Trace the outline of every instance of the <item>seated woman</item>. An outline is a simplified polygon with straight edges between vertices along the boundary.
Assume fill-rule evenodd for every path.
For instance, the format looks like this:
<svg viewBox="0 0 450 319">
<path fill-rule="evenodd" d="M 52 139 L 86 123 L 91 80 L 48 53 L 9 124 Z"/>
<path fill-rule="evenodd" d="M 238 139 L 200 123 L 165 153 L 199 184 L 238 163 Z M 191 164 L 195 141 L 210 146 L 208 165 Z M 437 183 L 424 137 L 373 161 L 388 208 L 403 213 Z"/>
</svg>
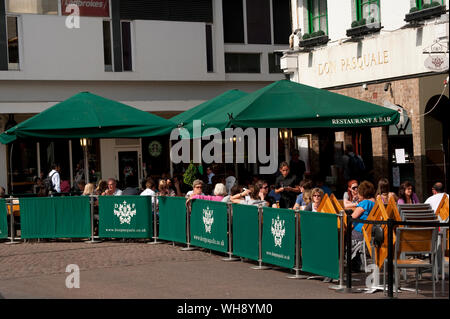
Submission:
<svg viewBox="0 0 450 319">
<path fill-rule="evenodd" d="M 414 191 L 414 187 L 412 183 L 408 181 L 404 181 L 400 186 L 398 194 L 398 199 L 397 204 L 416 204 L 420 203 L 419 199 Z"/>
<path fill-rule="evenodd" d="M 384 204 L 387 205 L 390 198 L 393 197 L 397 203 L 397 197 L 395 193 L 391 192 L 390 191 L 390 184 L 388 179 L 386 178 L 381 178 L 378 183 L 378 186 L 376 194 L 376 199 L 381 199 Z"/>
<path fill-rule="evenodd" d="M 166 180 L 160 180 L 159 183 L 158 188 L 159 192 L 158 196 L 164 196 L 175 197 L 176 195 L 174 191 L 169 189 Z"/>
<path fill-rule="evenodd" d="M 263 206 L 267 206 L 270 204 L 266 201 L 261 199 L 259 195 L 260 193 L 260 188 L 258 184 L 254 184 L 250 189 L 245 190 L 242 192 L 238 194 L 231 196 L 231 202 L 234 203 L 249 205 L 257 206 L 261 205 Z M 248 196 L 251 198 L 246 198 L 246 196 Z"/>
<path fill-rule="evenodd" d="M 82 196 L 83 196 L 95 195 L 95 185 L 92 183 L 87 183 L 89 184 L 85 185 L 84 190 L 82 194 Z"/>
<path fill-rule="evenodd" d="M 324 196 L 324 191 L 320 188 L 313 188 L 311 192 L 311 197 L 312 199 L 310 203 L 306 206 L 304 210 L 307 211 L 317 212 L 317 210 Z"/>
<path fill-rule="evenodd" d="M 363 181 L 358 188 L 358 194 L 361 200 L 357 205 L 351 216 L 353 218 L 357 219 L 366 220 L 375 203 L 374 194 L 375 196 L 375 189 L 373 184 L 367 181 Z M 354 227 L 352 231 L 352 269 L 359 272 L 362 264 L 359 253 L 362 245 L 364 245 L 364 239 L 362 231 L 363 223 L 356 223 L 356 221 L 353 225 Z"/>
<path fill-rule="evenodd" d="M 359 201 L 358 192 L 358 181 L 356 180 L 351 180 L 347 182 L 348 186 L 347 192 L 344 193 L 343 198 L 344 205 L 344 209 L 354 209 L 356 208 Z"/>
<path fill-rule="evenodd" d="M 214 195 L 201 195 L 195 194 L 190 196 L 190 199 L 199 199 L 215 201 L 222 201 L 225 196 L 227 196 L 226 186 L 222 183 L 218 183 L 215 185 L 214 192 L 213 190 Z"/>
</svg>

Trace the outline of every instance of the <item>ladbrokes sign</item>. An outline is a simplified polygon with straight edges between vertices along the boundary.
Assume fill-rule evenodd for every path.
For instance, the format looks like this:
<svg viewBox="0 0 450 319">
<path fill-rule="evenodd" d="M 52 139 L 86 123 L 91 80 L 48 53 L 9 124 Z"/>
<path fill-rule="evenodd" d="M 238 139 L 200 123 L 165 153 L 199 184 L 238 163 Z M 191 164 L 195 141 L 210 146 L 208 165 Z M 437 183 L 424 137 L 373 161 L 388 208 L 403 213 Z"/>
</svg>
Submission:
<svg viewBox="0 0 450 319">
<path fill-rule="evenodd" d="M 110 17 L 109 0 L 62 0 L 62 11 L 63 15 L 70 15 L 70 9 L 68 14 L 66 11 L 67 6 L 72 5 L 78 5 L 80 12 L 80 16 L 101 17 Z"/>
</svg>

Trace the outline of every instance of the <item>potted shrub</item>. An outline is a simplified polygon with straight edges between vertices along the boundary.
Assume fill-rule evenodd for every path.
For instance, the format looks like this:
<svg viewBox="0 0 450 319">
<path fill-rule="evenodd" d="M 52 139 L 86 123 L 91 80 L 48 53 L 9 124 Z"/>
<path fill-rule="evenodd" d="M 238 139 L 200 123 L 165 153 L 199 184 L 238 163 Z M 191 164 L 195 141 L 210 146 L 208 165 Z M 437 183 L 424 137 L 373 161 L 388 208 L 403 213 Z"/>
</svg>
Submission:
<svg viewBox="0 0 450 319">
<path fill-rule="evenodd" d="M 375 20 L 375 18 L 368 18 L 367 20 L 365 19 L 357 20 L 353 21 L 351 25 L 351 29 L 346 30 L 346 35 L 349 37 L 357 37 L 372 33 L 377 32 L 382 28 L 380 23 Z"/>
<path fill-rule="evenodd" d="M 439 2 L 434 1 L 430 3 L 428 3 L 423 5 L 422 9 L 419 10 L 417 7 L 412 7 L 409 12 L 409 13 L 405 15 L 405 17 L 404 21 L 411 23 L 412 22 L 417 22 L 432 18 L 438 17 L 445 13 L 446 9 L 445 6 L 440 4 Z"/>
<path fill-rule="evenodd" d="M 311 47 L 323 44 L 325 44 L 329 41 L 329 37 L 326 35 L 324 31 L 320 30 L 310 34 L 306 33 L 302 36 L 302 40 L 299 41 L 299 46 L 302 47 Z"/>
</svg>

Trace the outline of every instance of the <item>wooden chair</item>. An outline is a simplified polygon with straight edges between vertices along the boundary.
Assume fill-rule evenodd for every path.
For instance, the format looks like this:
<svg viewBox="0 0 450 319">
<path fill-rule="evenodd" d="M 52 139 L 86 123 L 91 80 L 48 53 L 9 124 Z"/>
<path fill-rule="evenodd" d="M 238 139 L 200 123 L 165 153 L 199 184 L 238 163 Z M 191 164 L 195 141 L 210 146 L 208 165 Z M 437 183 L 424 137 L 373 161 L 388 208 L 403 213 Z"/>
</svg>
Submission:
<svg viewBox="0 0 450 319">
<path fill-rule="evenodd" d="M 449 216 L 449 200 L 448 195 L 447 197 L 445 193 L 444 194 L 435 212 L 438 217 L 439 215 L 440 220 L 443 221 L 447 220 Z"/>
<path fill-rule="evenodd" d="M 390 197 L 387 205 L 385 210 L 385 214 L 383 216 L 384 219 L 387 220 L 390 218 L 395 220 L 396 221 L 400 221 L 402 220 L 399 212 L 397 204 L 394 197 Z"/>
<path fill-rule="evenodd" d="M 330 196 L 330 199 L 335 209 L 336 213 L 338 213 L 343 210 L 344 210 L 343 200 L 337 200 L 336 196 L 332 193 Z M 344 224 L 344 230 L 346 229 L 347 225 L 347 215 L 345 214 L 343 218 Z M 338 227 L 340 227 L 339 223 L 341 223 L 338 220 Z"/>
<path fill-rule="evenodd" d="M 397 240 L 395 244 L 394 257 L 394 268 L 396 292 L 398 292 L 400 282 L 399 269 L 416 269 L 416 293 L 418 293 L 418 277 L 419 269 L 432 269 L 433 299 L 435 296 L 435 278 L 436 280 L 435 272 L 437 241 L 437 228 L 397 228 L 396 233 Z M 418 259 L 399 259 L 399 257 L 402 253 L 417 254 L 430 254 L 430 261 Z M 383 274 L 387 274 L 385 270 Z"/>
</svg>

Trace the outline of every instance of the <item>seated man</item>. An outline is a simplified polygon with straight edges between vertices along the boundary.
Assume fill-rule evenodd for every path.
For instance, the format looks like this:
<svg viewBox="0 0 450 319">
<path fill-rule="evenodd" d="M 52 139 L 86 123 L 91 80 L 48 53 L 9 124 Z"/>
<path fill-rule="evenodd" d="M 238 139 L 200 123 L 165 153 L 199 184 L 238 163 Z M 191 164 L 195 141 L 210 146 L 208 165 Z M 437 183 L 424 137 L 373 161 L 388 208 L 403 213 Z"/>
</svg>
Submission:
<svg viewBox="0 0 450 319">
<path fill-rule="evenodd" d="M 436 212 L 436 210 L 442 199 L 444 195 L 448 197 L 450 196 L 444 192 L 444 188 L 442 183 L 441 182 L 437 182 L 433 185 L 432 189 L 432 193 L 433 195 L 428 198 L 425 202 L 425 203 L 429 203 L 432 209 Z"/>
<path fill-rule="evenodd" d="M 205 195 L 203 192 L 204 183 L 202 180 L 196 179 L 198 180 L 194 180 L 193 185 L 193 190 L 192 190 L 188 192 L 187 191 L 186 198 L 190 198 L 191 195 Z"/>
<path fill-rule="evenodd" d="M 117 185 L 116 180 L 113 178 L 109 178 L 107 184 L 107 190 L 102 193 L 102 195 L 117 196 L 118 196 L 122 195 L 122 191 L 119 189 L 118 189 L 116 185 Z"/>
</svg>

